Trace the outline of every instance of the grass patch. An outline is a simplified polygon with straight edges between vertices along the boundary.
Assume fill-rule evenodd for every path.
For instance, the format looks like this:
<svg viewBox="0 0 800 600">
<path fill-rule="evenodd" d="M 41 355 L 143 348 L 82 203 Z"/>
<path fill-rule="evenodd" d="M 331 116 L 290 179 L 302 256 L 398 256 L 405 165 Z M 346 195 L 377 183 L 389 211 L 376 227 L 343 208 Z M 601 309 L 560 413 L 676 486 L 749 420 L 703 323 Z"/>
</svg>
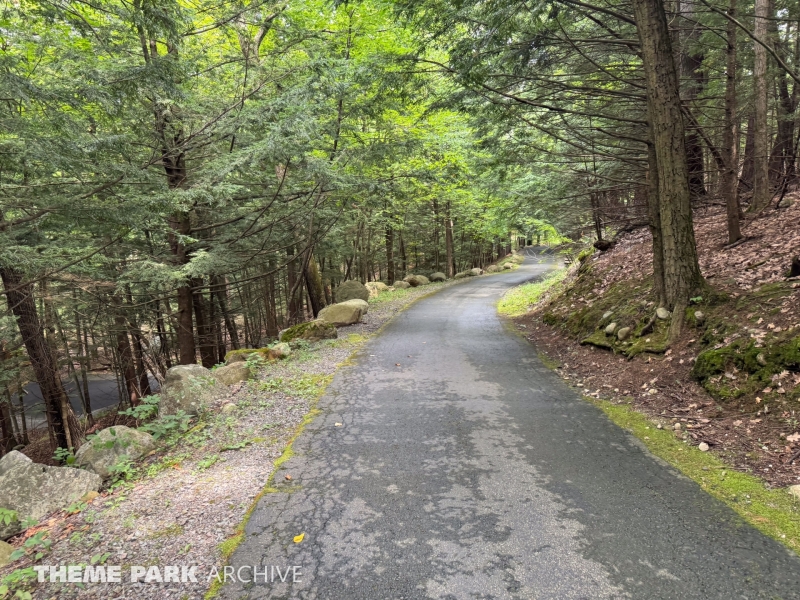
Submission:
<svg viewBox="0 0 800 600">
<path fill-rule="evenodd" d="M 539 281 L 523 284 L 508 291 L 501 299 L 498 304 L 498 311 L 502 314 L 509 317 L 517 317 L 526 314 L 541 298 L 546 292 L 563 281 L 567 274 L 567 269 L 558 269 L 547 274 Z"/>
<path fill-rule="evenodd" d="M 702 489 L 729 506 L 758 530 L 784 544 L 795 552 L 800 552 L 800 501 L 784 489 L 767 489 L 759 478 L 731 469 L 712 453 L 704 452 L 679 440 L 668 430 L 660 430 L 645 416 L 627 405 L 618 405 L 607 401 L 585 398 L 601 409 L 616 424 L 632 433 L 643 442 L 652 453 L 664 460 L 700 485 Z"/>
</svg>

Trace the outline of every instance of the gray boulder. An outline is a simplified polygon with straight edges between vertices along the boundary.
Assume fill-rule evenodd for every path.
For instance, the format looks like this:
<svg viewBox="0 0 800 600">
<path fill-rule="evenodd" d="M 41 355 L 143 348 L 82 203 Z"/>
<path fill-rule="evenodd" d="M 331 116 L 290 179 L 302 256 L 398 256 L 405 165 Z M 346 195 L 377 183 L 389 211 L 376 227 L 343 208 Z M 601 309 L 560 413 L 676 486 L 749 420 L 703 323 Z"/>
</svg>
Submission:
<svg viewBox="0 0 800 600">
<path fill-rule="evenodd" d="M 670 311 L 663 307 L 658 307 L 656 311 L 656 315 L 658 319 L 665 320 L 669 319 L 671 315 Z"/>
<path fill-rule="evenodd" d="M 625 340 L 629 337 L 631 332 L 631 328 L 629 327 L 624 327 L 620 329 L 619 329 L 617 333 L 617 336 L 620 341 L 624 341 Z"/>
<path fill-rule="evenodd" d="M 364 285 L 368 290 L 371 297 L 377 297 L 381 293 L 389 291 L 389 286 L 382 282 L 369 282 Z"/>
<path fill-rule="evenodd" d="M 695 311 L 694 315 L 696 323 L 699 324 L 703 324 L 705 321 L 705 316 L 703 312 L 701 311 Z"/>
<path fill-rule="evenodd" d="M 339 303 L 354 299 L 360 299 L 366 301 L 368 301 L 370 295 L 369 291 L 360 281 L 350 280 L 343 283 L 335 289 L 334 294 L 336 303 Z"/>
<path fill-rule="evenodd" d="M 427 277 L 420 275 L 411 274 L 406 276 L 403 280 L 413 287 L 417 287 L 421 286 L 428 285 L 430 282 Z"/>
<path fill-rule="evenodd" d="M 176 414 L 181 410 L 191 415 L 197 415 L 202 405 L 208 405 L 228 392 L 226 388 L 218 383 L 211 372 L 200 365 L 194 364 L 190 365 L 179 365 L 172 367 L 167 371 L 161 393 L 160 412 L 161 416 Z"/>
<path fill-rule="evenodd" d="M 392 286 L 396 289 L 406 289 L 412 287 L 410 286 L 412 285 L 407 282 L 403 281 L 395 281 Z"/>
<path fill-rule="evenodd" d="M 606 335 L 613 335 L 615 332 L 617 328 L 617 323 L 612 322 L 607 327 L 606 325 L 605 331 L 604 329 Z"/>
<path fill-rule="evenodd" d="M 0 539 L 5 540 L 22 530 L 21 523 L 27 520 L 39 521 L 48 514 L 65 508 L 79 500 L 88 493 L 99 489 L 102 483 L 101 476 L 85 470 L 68 467 L 51 467 L 33 462 L 28 458 L 15 450 L 0 459 L 0 507 L 16 512 L 16 519 L 9 524 L 0 523 Z"/>
<path fill-rule="evenodd" d="M 461 279 L 474 276 L 472 272 L 468 270 L 469 271 L 465 271 L 457 273 L 453 278 L 457 280 Z"/>
<path fill-rule="evenodd" d="M 788 197 L 784 197 L 778 204 L 778 208 L 787 208 L 791 207 L 794 203 L 792 199 Z"/>
<path fill-rule="evenodd" d="M 270 350 L 270 357 L 274 359 L 281 360 L 288 359 L 291 355 L 291 348 L 288 343 L 281 342 L 274 345 Z"/>
<path fill-rule="evenodd" d="M 502 268 L 496 265 L 489 265 L 486 270 L 487 273 L 494 273 L 498 272 L 502 270 Z"/>
<path fill-rule="evenodd" d="M 14 551 L 14 547 L 4 541 L 0 541 L 0 568 L 1 568 L 10 563 L 10 559 L 11 555 Z"/>
<path fill-rule="evenodd" d="M 505 270 L 509 270 L 513 269 L 514 265 L 510 262 L 507 262 L 503 264 L 503 269 Z"/>
<path fill-rule="evenodd" d="M 363 310 L 361 306 L 348 302 L 344 302 L 331 305 L 323 309 L 319 312 L 318 319 L 336 326 L 342 326 L 354 324 L 360 321 L 363 314 Z"/>
<path fill-rule="evenodd" d="M 246 381 L 253 378 L 254 374 L 252 369 L 244 362 L 238 361 L 215 369 L 213 375 L 217 382 L 224 385 L 232 385 Z"/>
<path fill-rule="evenodd" d="M 368 314 L 369 306 L 368 302 L 358 299 L 353 299 L 355 300 L 350 300 L 340 304 L 345 304 L 351 306 L 355 306 L 361 309 L 362 313 L 362 316 Z"/>
<path fill-rule="evenodd" d="M 484 272 L 482 269 L 478 268 L 474 268 L 470 270 L 473 276 L 478 276 L 483 274 Z"/>
<path fill-rule="evenodd" d="M 111 475 L 110 468 L 120 461 L 126 458 L 133 461 L 147 454 L 155 449 L 155 444 L 152 436 L 144 432 L 124 426 L 114 426 L 102 430 L 92 439 L 79 448 L 75 456 L 76 464 L 93 472 L 105 479 Z"/>
<path fill-rule="evenodd" d="M 336 339 L 338 335 L 336 327 L 332 324 L 320 319 L 298 324 L 281 331 L 279 337 L 280 341 L 286 343 L 301 339 L 311 342 L 320 341 L 326 339 Z"/>
<path fill-rule="evenodd" d="M 447 278 L 445 274 L 441 272 L 435 272 L 430 275 L 429 280 L 432 282 L 443 282 L 447 280 Z"/>
</svg>

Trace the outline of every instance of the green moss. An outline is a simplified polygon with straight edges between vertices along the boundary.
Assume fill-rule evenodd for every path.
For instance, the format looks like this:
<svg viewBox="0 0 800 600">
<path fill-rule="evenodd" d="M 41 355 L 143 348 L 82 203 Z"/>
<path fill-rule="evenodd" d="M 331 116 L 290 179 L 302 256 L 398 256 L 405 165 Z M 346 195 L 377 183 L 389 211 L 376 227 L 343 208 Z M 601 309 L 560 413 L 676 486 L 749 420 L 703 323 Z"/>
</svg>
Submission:
<svg viewBox="0 0 800 600">
<path fill-rule="evenodd" d="M 731 400 L 756 391 L 770 384 L 772 376 L 785 370 L 794 371 L 800 370 L 800 337 L 790 336 L 784 337 L 775 336 L 765 341 L 763 347 L 756 347 L 754 341 L 747 339 L 739 339 L 726 346 L 706 350 L 698 356 L 692 370 L 692 375 L 707 391 L 720 400 Z"/>
<path fill-rule="evenodd" d="M 762 481 L 750 475 L 731 470 L 711 452 L 702 452 L 680 441 L 669 430 L 658 430 L 648 418 L 626 405 L 616 405 L 610 402 L 587 398 L 602 409 L 614 423 L 628 430 L 641 440 L 653 454 L 666 461 L 699 484 L 702 489 L 729 506 L 748 522 L 764 533 L 783 543 L 797 553 L 800 549 L 800 501 L 783 489 L 766 489 Z"/>
<path fill-rule="evenodd" d="M 314 329 L 325 330 L 335 329 L 335 325 L 316 320 L 302 323 L 293 326 L 284 331 L 281 337 L 281 342 L 290 342 L 304 337 L 304 334 Z"/>
<path fill-rule="evenodd" d="M 506 292 L 498 303 L 498 311 L 505 316 L 514 317 L 521 316 L 527 313 L 541 298 L 546 293 L 563 281 L 567 273 L 567 269 L 561 269 L 548 273 L 544 278 L 539 281 L 524 284 L 516 287 Z"/>
<path fill-rule="evenodd" d="M 226 353 L 225 358 L 225 362 L 229 364 L 238 360 L 243 362 L 253 354 L 256 354 L 265 359 L 269 359 L 269 353 L 270 349 L 265 347 L 266 348 L 252 349 L 246 349 L 232 350 Z"/>
<path fill-rule="evenodd" d="M 613 341 L 617 338 L 614 336 L 608 336 L 601 330 L 597 330 L 582 340 L 580 344 L 586 345 L 590 345 L 601 348 L 614 351 L 614 346 Z"/>
</svg>

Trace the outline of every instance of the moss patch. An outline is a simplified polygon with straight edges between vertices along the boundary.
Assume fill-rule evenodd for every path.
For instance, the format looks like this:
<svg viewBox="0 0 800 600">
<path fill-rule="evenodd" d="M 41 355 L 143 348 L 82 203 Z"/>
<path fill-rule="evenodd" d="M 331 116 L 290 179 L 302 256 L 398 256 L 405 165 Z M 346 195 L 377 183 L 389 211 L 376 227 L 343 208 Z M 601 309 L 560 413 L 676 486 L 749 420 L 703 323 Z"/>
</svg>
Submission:
<svg viewBox="0 0 800 600">
<path fill-rule="evenodd" d="M 560 269 L 546 274 L 544 278 L 539 281 L 524 284 L 516 287 L 506 292 L 498 303 L 498 311 L 505 316 L 516 317 L 526 314 L 541 298 L 544 294 L 563 282 L 568 272 L 566 269 Z"/>
<path fill-rule="evenodd" d="M 648 418 L 627 405 L 617 405 L 607 401 L 585 398 L 603 410 L 613 422 L 632 433 L 643 442 L 652 453 L 670 464 L 699 484 L 702 489 L 729 506 L 754 527 L 787 546 L 796 552 L 800 552 L 800 501 L 783 489 L 766 489 L 762 481 L 753 476 L 731 470 L 711 452 L 701 452 L 696 448 L 680 441 L 669 430 L 658 430 Z"/>
</svg>

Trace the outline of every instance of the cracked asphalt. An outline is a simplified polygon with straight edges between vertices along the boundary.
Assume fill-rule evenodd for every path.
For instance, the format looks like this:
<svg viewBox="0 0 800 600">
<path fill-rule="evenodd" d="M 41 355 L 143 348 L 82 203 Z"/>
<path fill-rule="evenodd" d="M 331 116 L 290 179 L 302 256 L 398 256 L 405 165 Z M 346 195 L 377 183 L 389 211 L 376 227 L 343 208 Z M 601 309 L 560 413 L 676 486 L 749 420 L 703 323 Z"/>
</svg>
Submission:
<svg viewBox="0 0 800 600">
<path fill-rule="evenodd" d="M 422 299 L 395 318 L 335 378 L 319 405 L 320 413 L 296 440 L 293 456 L 276 476 L 277 491 L 263 495 L 247 525 L 245 539 L 229 561 L 243 579 L 250 579 L 253 565 L 259 570 L 258 583 L 227 583 L 219 594 L 224 599 L 283 598 L 365 600 L 406 599 L 772 599 L 800 599 L 800 558 L 745 523 L 731 510 L 644 449 L 642 445 L 567 386 L 537 358 L 535 349 L 497 317 L 495 303 L 506 289 L 542 274 L 552 266 L 531 256 L 517 271 L 477 278 Z M 295 565 L 295 583 L 285 571 Z M 306 535 L 299 545 L 292 541 L 300 532 Z"/>
</svg>

